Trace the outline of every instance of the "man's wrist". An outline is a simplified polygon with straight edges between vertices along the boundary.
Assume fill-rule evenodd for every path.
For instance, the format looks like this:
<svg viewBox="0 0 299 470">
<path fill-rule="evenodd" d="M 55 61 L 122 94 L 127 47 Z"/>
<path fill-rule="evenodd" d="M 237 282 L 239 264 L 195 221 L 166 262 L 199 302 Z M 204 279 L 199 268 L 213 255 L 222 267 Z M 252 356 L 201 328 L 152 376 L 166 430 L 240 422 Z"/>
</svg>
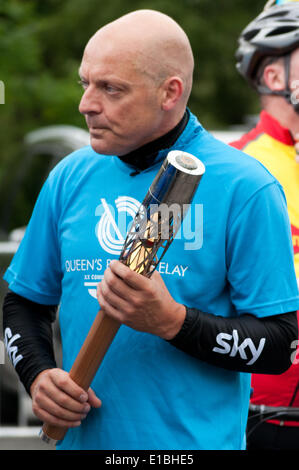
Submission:
<svg viewBox="0 0 299 470">
<path fill-rule="evenodd" d="M 163 334 L 162 338 L 168 341 L 170 341 L 178 334 L 182 327 L 184 323 L 186 315 L 186 307 L 183 305 L 176 302 L 175 307 L 173 311 L 173 315 L 174 321 L 172 321 L 169 325 L 165 334 Z"/>
</svg>

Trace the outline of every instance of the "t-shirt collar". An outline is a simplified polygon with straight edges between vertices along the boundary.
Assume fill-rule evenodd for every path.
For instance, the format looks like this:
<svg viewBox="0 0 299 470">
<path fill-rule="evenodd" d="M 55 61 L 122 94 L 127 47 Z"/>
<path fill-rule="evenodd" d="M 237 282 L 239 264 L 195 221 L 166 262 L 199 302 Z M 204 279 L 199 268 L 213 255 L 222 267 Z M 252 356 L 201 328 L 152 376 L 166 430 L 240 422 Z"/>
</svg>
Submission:
<svg viewBox="0 0 299 470">
<path fill-rule="evenodd" d="M 275 139 L 286 145 L 293 146 L 295 142 L 289 130 L 281 125 L 274 117 L 267 112 L 268 111 L 263 110 L 260 115 L 260 121 L 257 127 L 261 126 L 262 130 L 268 134 Z"/>
</svg>

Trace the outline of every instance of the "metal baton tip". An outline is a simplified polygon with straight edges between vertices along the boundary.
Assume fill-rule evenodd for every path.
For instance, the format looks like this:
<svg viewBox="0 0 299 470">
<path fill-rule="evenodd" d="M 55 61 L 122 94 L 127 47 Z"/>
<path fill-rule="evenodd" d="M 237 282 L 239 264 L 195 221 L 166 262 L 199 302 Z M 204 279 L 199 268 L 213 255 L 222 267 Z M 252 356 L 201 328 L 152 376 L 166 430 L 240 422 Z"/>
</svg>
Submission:
<svg viewBox="0 0 299 470">
<path fill-rule="evenodd" d="M 179 153 L 176 157 L 176 162 L 184 168 L 189 170 L 193 170 L 197 169 L 198 166 L 195 159 L 190 156 L 183 153 Z"/>
<path fill-rule="evenodd" d="M 43 429 L 41 429 L 39 433 L 39 436 L 41 440 L 47 444 L 54 445 L 56 445 L 57 441 L 57 440 L 51 438 L 44 433 Z"/>
<path fill-rule="evenodd" d="M 169 152 L 166 158 L 168 162 L 178 170 L 183 173 L 192 176 L 197 177 L 201 177 L 205 172 L 205 165 L 197 157 L 192 154 L 178 150 L 174 150 Z"/>
</svg>

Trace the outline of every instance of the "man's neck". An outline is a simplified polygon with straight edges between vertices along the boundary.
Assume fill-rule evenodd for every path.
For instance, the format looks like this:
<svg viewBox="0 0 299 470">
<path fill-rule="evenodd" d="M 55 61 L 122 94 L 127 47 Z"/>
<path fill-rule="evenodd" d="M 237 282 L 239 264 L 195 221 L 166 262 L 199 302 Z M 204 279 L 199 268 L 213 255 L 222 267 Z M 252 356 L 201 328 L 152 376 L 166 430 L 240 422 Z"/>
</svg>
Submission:
<svg viewBox="0 0 299 470">
<path fill-rule="evenodd" d="M 134 167 L 134 174 L 137 174 L 153 165 L 160 150 L 170 148 L 174 144 L 181 134 L 185 128 L 188 122 L 189 118 L 189 112 L 186 110 L 183 117 L 177 125 L 172 129 L 168 132 L 162 136 L 127 154 L 119 157 L 122 161 Z"/>
<path fill-rule="evenodd" d="M 289 130 L 293 138 L 295 139 L 295 136 L 299 134 L 299 115 L 290 104 L 286 102 L 283 98 L 279 97 L 273 97 L 273 99 L 269 100 L 264 104 L 263 108 L 281 124 L 281 126 Z"/>
</svg>

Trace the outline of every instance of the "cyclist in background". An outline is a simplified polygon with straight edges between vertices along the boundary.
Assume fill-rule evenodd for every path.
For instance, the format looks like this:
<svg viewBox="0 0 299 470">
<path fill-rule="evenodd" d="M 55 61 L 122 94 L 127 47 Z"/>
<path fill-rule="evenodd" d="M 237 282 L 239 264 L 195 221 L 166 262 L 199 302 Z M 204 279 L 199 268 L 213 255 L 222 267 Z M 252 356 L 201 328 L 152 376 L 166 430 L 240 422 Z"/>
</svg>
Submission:
<svg viewBox="0 0 299 470">
<path fill-rule="evenodd" d="M 299 280 L 299 160 L 296 151 L 296 142 L 299 138 L 299 106 L 298 102 L 299 68 L 299 1 L 266 3 L 265 10 L 243 30 L 239 39 L 239 47 L 236 54 L 238 71 L 259 94 L 262 109 L 257 126 L 238 141 L 232 142 L 231 145 L 257 158 L 282 184 L 286 196 L 291 226 L 296 274 Z M 293 365 L 288 371 L 280 375 L 272 375 L 252 374 L 252 403 L 273 406 L 299 407 L 299 361 L 295 351 L 297 342 L 294 346 Z M 298 449 L 299 435 L 299 422 L 292 421 L 266 420 L 253 430 L 257 423 L 251 415 L 248 422 L 248 449 Z"/>
</svg>

